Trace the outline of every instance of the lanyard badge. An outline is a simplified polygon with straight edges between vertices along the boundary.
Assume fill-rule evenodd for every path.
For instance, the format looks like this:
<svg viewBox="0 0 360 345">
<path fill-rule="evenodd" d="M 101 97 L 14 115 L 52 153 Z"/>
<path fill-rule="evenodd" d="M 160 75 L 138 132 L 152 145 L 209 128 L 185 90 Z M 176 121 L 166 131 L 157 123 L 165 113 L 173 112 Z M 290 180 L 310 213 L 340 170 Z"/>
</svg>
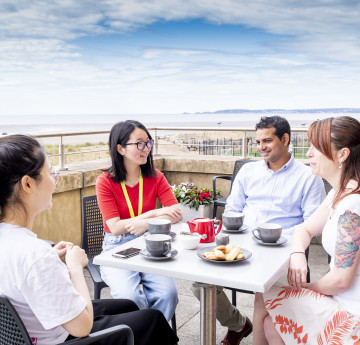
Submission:
<svg viewBox="0 0 360 345">
<path fill-rule="evenodd" d="M 139 181 L 139 192 L 138 211 L 138 215 L 141 215 L 142 213 L 143 201 L 143 179 L 141 171 L 141 169 L 140 168 Z M 127 191 L 124 180 L 123 182 L 122 180 L 121 185 L 126 201 L 130 214 L 131 218 L 135 217 L 134 211 L 129 197 Z"/>
</svg>

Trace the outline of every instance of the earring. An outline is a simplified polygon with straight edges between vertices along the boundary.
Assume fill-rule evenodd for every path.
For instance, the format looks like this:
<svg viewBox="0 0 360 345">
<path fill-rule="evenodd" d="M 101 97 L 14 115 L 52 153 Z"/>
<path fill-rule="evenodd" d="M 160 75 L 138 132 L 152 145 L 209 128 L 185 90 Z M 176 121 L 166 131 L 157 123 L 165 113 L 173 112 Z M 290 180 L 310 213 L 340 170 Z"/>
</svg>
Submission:
<svg viewBox="0 0 360 345">
<path fill-rule="evenodd" d="M 342 168 L 342 164 L 339 160 L 338 167 L 340 170 Z"/>
</svg>

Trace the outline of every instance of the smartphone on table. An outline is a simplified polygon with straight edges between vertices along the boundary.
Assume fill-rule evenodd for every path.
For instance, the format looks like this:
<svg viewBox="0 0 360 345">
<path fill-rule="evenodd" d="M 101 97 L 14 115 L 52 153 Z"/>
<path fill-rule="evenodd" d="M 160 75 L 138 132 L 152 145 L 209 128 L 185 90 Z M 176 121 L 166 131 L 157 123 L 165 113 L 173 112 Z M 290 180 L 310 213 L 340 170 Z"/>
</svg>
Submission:
<svg viewBox="0 0 360 345">
<path fill-rule="evenodd" d="M 116 258 L 126 259 L 128 258 L 136 255 L 139 254 L 140 250 L 139 248 L 130 247 L 130 248 L 125 249 L 117 252 L 111 255 Z"/>
</svg>

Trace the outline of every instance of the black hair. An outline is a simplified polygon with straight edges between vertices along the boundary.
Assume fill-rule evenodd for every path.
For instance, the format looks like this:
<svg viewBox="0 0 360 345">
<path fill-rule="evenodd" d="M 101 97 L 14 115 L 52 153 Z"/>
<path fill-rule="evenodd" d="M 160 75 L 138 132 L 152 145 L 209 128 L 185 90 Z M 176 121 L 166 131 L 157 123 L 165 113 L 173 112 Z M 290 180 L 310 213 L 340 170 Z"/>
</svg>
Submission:
<svg viewBox="0 0 360 345">
<path fill-rule="evenodd" d="M 289 140 L 288 145 L 290 144 L 291 136 L 291 131 L 289 122 L 284 118 L 279 116 L 267 116 L 269 117 L 263 116 L 265 117 L 261 117 L 260 121 L 256 124 L 255 129 L 255 130 L 269 128 L 275 128 L 275 135 L 281 140 L 284 134 L 287 133 L 289 136 Z"/>
<path fill-rule="evenodd" d="M 126 180 L 127 172 L 124 163 L 124 159 L 122 155 L 118 153 L 117 149 L 117 145 L 120 144 L 123 148 L 128 141 L 132 133 L 137 127 L 145 131 L 149 139 L 152 140 L 152 138 L 150 134 L 144 125 L 137 121 L 133 120 L 125 120 L 117 123 L 112 127 L 109 138 L 109 150 L 112 163 L 111 167 L 106 170 L 115 183 L 119 183 Z M 147 161 L 144 165 L 141 165 L 141 172 L 144 177 L 149 177 L 157 175 L 154 168 L 152 153 L 152 149 L 149 153 Z"/>
<path fill-rule="evenodd" d="M 43 149 L 37 140 L 29 136 L 23 135 L 10 135 L 8 136 L 0 137 L 0 222 L 4 215 L 3 213 L 4 207 L 12 206 L 20 208 L 27 215 L 25 207 L 19 197 L 19 189 L 16 187 L 23 176 L 27 175 L 35 179 L 40 179 L 41 177 L 40 173 L 45 163 L 46 155 Z"/>
</svg>

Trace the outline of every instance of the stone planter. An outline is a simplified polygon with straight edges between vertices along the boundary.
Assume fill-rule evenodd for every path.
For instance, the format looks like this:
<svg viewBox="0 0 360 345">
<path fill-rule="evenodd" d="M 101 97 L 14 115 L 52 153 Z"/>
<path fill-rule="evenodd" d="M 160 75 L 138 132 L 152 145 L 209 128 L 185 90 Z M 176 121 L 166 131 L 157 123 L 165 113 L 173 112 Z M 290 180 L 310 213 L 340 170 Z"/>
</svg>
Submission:
<svg viewBox="0 0 360 345">
<path fill-rule="evenodd" d="M 193 220 L 195 218 L 212 218 L 213 210 L 213 205 L 208 206 L 202 205 L 199 206 L 198 211 L 194 208 L 190 208 L 186 205 L 180 204 L 181 212 L 182 210 L 183 220 L 181 221 L 185 222 Z"/>
</svg>

